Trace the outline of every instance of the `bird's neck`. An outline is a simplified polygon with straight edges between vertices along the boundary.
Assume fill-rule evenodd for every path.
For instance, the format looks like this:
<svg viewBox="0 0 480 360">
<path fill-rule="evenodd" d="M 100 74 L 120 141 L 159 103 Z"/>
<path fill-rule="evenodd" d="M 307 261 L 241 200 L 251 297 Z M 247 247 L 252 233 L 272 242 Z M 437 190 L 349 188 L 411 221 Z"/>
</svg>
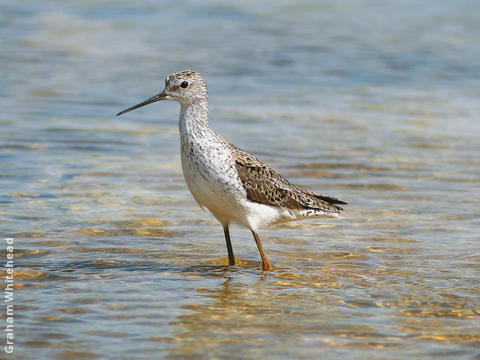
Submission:
<svg viewBox="0 0 480 360">
<path fill-rule="evenodd" d="M 179 121 L 179 128 L 182 141 L 193 138 L 198 138 L 208 136 L 212 131 L 208 124 L 208 101 L 201 101 L 191 104 L 185 105 L 181 104 L 180 116 Z"/>
</svg>

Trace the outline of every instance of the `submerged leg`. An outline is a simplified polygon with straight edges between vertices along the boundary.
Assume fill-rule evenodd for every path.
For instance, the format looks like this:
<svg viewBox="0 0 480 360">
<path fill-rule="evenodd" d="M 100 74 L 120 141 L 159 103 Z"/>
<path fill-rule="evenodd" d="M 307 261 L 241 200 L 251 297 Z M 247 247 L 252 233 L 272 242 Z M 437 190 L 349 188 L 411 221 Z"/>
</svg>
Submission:
<svg viewBox="0 0 480 360">
<path fill-rule="evenodd" d="M 234 266 L 235 264 L 235 260 L 231 243 L 228 224 L 223 226 L 225 237 L 227 247 L 229 264 L 230 266 Z"/>
<path fill-rule="evenodd" d="M 251 230 L 256 243 L 260 254 L 262 259 L 262 269 L 265 271 L 271 270 L 272 268 L 272 266 L 268 260 L 262 246 L 259 238 L 256 232 L 252 230 Z"/>
</svg>

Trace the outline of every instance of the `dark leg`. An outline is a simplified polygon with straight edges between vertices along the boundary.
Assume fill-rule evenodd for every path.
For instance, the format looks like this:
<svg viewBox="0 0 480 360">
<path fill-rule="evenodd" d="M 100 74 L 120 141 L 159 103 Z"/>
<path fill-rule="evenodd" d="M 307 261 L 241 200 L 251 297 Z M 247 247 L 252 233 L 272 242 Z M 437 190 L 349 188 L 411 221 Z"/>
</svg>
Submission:
<svg viewBox="0 0 480 360">
<path fill-rule="evenodd" d="M 229 264 L 230 266 L 234 266 L 235 264 L 235 260 L 231 243 L 228 224 L 224 226 L 224 231 L 227 248 L 228 254 Z"/>
<path fill-rule="evenodd" d="M 271 270 L 272 268 L 272 266 L 268 260 L 264 251 L 257 233 L 252 230 L 251 230 L 256 243 L 262 259 L 262 269 L 265 271 Z"/>
</svg>

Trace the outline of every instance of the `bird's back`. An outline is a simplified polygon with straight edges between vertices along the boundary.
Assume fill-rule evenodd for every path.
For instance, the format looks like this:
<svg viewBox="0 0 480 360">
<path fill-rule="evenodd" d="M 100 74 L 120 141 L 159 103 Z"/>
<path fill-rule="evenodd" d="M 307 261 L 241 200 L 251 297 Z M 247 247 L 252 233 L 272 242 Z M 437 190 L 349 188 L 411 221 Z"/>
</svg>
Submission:
<svg viewBox="0 0 480 360">
<path fill-rule="evenodd" d="M 255 157 L 241 150 L 232 144 L 230 146 L 238 175 L 246 192 L 248 200 L 257 203 L 290 210 L 299 217 L 318 216 L 338 216 L 343 209 L 337 205 L 346 203 L 336 198 L 328 196 L 320 195 L 293 184 L 273 169 Z"/>
</svg>

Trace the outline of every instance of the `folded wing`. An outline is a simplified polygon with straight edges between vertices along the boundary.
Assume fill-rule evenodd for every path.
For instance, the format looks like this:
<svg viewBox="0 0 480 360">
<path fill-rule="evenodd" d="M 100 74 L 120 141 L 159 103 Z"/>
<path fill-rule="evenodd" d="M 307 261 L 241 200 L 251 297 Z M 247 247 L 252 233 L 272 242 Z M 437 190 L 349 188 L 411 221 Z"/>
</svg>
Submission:
<svg viewBox="0 0 480 360">
<path fill-rule="evenodd" d="M 248 200 L 255 202 L 276 207 L 303 210 L 301 209 L 320 211 L 331 213 L 340 213 L 343 209 L 335 204 L 345 204 L 347 203 L 333 197 L 320 195 L 302 188 L 291 183 L 285 178 L 277 172 L 253 156 L 231 145 L 233 154 L 235 159 L 235 165 L 243 186 L 246 190 Z"/>
</svg>

